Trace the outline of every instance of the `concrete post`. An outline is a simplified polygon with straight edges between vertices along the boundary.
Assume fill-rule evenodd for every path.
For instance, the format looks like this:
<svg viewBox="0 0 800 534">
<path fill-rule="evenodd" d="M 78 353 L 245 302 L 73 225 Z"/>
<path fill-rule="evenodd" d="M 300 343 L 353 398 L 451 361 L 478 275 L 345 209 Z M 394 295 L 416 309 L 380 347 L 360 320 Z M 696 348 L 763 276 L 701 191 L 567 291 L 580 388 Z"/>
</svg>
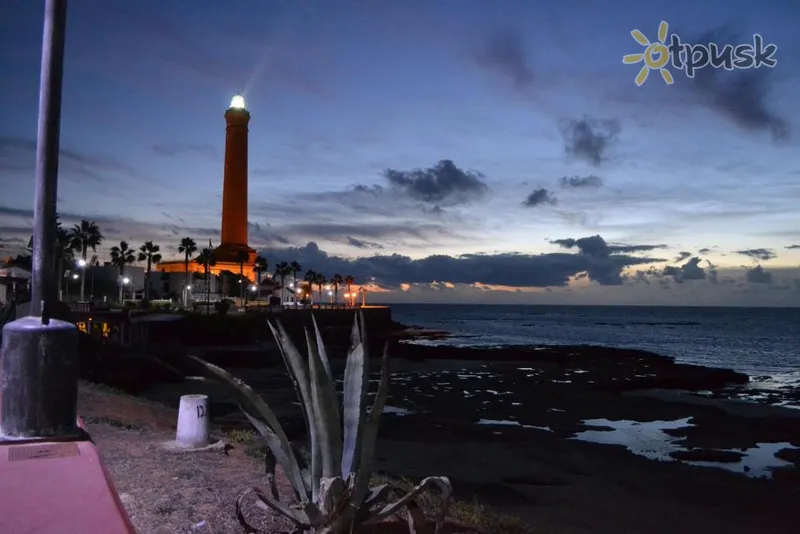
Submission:
<svg viewBox="0 0 800 534">
<path fill-rule="evenodd" d="M 80 435 L 77 425 L 77 387 L 79 375 L 78 332 L 72 323 L 52 319 L 45 326 L 39 317 L 26 317 L 7 324 L 3 329 L 2 356 L 0 360 L 0 437 L 13 438 L 57 437 Z"/>
<path fill-rule="evenodd" d="M 208 397 L 205 395 L 193 394 L 195 395 L 185 395 L 180 398 L 176 440 L 177 444 L 181 447 L 190 448 L 198 448 L 208 445 L 209 435 L 208 426 Z"/>
</svg>

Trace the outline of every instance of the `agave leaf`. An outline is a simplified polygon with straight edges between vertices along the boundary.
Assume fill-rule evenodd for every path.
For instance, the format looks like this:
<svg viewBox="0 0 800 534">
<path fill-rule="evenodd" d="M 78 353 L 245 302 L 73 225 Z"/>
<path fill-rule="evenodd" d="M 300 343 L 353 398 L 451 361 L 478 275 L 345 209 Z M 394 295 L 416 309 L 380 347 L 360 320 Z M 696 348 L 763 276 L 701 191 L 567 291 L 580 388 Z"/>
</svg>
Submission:
<svg viewBox="0 0 800 534">
<path fill-rule="evenodd" d="M 427 522 L 425 515 L 419 505 L 414 500 L 410 500 L 406 504 L 407 519 L 409 531 L 409 534 L 422 534 L 425 530 Z"/>
<path fill-rule="evenodd" d="M 221 368 L 196 357 L 187 356 L 192 360 L 198 363 L 208 371 L 212 376 L 222 383 L 230 386 L 232 391 L 236 393 L 247 417 L 253 425 L 264 437 L 268 446 L 272 451 L 277 461 L 283 468 L 301 500 L 305 500 L 304 484 L 297 460 L 292 450 L 291 445 L 275 414 L 268 405 L 250 386 Z"/>
<path fill-rule="evenodd" d="M 275 499 L 270 495 L 264 493 L 257 488 L 252 488 L 252 491 L 260 501 L 281 515 L 299 526 L 307 528 L 312 524 L 308 512 L 311 511 L 313 516 L 313 508 L 310 508 L 306 505 L 313 507 L 313 503 L 307 503 L 301 507 L 292 507 Z"/>
<path fill-rule="evenodd" d="M 316 341 L 319 354 L 321 360 L 325 370 L 331 382 L 333 382 L 334 378 L 332 372 L 329 359 L 326 351 L 319 327 L 313 314 L 311 315 L 315 333 Z"/>
<path fill-rule="evenodd" d="M 331 478 L 338 475 L 341 461 L 341 433 L 338 400 L 334 386 L 325 371 L 317 349 L 316 342 L 312 339 L 307 329 L 305 331 L 309 352 L 308 356 L 313 410 L 322 466 L 320 475 L 325 478 Z"/>
<path fill-rule="evenodd" d="M 267 323 L 273 335 L 296 390 L 303 414 L 311 450 L 311 485 L 307 488 L 312 500 L 316 501 L 319 489 L 319 481 L 321 474 L 321 465 L 317 431 L 313 409 L 313 405 L 310 387 L 310 379 L 307 364 L 280 321 L 276 321 L 277 329 L 269 320 Z"/>
<path fill-rule="evenodd" d="M 350 349 L 347 358 L 343 384 L 343 415 L 344 431 L 343 450 L 341 466 L 341 475 L 346 478 L 350 473 L 359 471 L 361 439 L 367 418 L 366 409 L 368 390 L 368 355 L 366 346 L 359 337 L 358 318 L 354 320 L 353 337 L 356 341 Z"/>
<path fill-rule="evenodd" d="M 415 499 L 415 497 L 432 486 L 438 486 L 442 493 L 443 504 L 436 518 L 436 531 L 439 532 L 441 526 L 449 504 L 452 488 L 450 481 L 447 477 L 427 477 L 417 485 L 396 501 L 389 503 L 377 512 L 372 514 L 363 524 L 375 523 L 394 514 L 400 509 Z"/>
<path fill-rule="evenodd" d="M 389 379 L 389 348 L 388 341 L 384 347 L 380 383 L 370 412 L 365 425 L 361 442 L 361 446 L 359 466 L 356 476 L 354 499 L 354 503 L 362 503 L 367 493 L 372 472 L 372 468 L 382 412 L 388 395 Z"/>
</svg>

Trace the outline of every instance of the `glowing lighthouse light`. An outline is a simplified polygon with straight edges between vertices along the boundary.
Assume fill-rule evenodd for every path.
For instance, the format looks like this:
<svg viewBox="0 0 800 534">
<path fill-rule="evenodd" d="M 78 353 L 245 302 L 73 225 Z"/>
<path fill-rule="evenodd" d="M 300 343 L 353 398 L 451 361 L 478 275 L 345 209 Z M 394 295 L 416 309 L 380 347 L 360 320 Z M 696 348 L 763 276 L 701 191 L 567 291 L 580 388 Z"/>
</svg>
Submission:
<svg viewBox="0 0 800 534">
<path fill-rule="evenodd" d="M 245 102 L 244 98 L 240 95 L 236 95 L 232 98 L 230 106 L 232 108 L 241 109 L 245 109 Z"/>
</svg>

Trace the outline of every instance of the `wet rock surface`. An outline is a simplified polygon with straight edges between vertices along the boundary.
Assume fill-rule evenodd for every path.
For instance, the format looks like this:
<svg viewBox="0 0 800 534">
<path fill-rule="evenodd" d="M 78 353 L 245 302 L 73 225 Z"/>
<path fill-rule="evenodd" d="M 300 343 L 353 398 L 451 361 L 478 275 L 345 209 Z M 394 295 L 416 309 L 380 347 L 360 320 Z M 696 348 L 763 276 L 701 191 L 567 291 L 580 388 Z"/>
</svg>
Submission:
<svg viewBox="0 0 800 534">
<path fill-rule="evenodd" d="M 546 532 L 796 532 L 795 507 L 800 498 L 800 411 L 723 399 L 723 390 L 747 386 L 747 376 L 732 371 L 677 364 L 671 359 L 643 352 L 589 347 L 470 349 L 392 344 L 390 393 L 381 428 L 377 469 L 409 477 L 444 474 L 453 478 L 458 498 L 478 499 L 523 517 Z M 281 363 L 265 357 L 266 366 L 232 367 L 232 371 L 260 391 L 275 410 L 292 439 L 303 440 L 305 431 L 294 390 Z M 247 427 L 247 423 L 222 390 L 200 383 L 187 382 L 153 387 L 147 395 L 175 405 L 180 394 L 202 391 L 211 394 L 211 419 L 224 428 Z M 344 347 L 330 349 L 335 373 L 342 373 Z M 766 444 L 766 467 L 753 460 L 761 445 Z M 581 440 L 605 438 L 605 444 Z M 371 379 L 376 388 L 377 369 Z"/>
</svg>

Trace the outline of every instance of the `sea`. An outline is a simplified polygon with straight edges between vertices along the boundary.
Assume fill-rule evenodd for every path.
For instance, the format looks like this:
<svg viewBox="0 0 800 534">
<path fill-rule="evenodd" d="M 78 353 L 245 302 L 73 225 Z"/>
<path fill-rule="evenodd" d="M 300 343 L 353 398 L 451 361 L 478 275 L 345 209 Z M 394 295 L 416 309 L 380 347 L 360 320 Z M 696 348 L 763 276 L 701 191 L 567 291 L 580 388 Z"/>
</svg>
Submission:
<svg viewBox="0 0 800 534">
<path fill-rule="evenodd" d="M 443 339 L 415 341 L 424 344 L 484 347 L 515 345 L 590 345 L 647 350 L 657 354 L 674 357 L 677 361 L 713 367 L 727 368 L 748 374 L 760 387 L 800 387 L 800 308 L 653 307 L 639 306 L 571 306 L 391 304 L 393 318 L 403 324 L 450 332 L 450 336 Z"/>
</svg>

